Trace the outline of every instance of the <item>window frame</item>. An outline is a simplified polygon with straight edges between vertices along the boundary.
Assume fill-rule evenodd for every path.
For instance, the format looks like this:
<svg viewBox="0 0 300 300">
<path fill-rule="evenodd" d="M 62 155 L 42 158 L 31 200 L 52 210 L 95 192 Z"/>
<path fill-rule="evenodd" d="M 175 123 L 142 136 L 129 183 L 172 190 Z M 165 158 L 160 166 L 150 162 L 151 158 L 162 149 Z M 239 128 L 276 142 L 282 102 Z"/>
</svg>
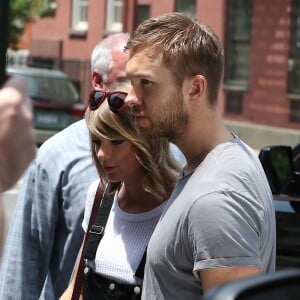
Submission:
<svg viewBox="0 0 300 300">
<path fill-rule="evenodd" d="M 88 0 L 73 0 L 72 5 L 73 3 L 72 12 L 72 30 L 75 32 L 86 32 L 88 29 Z M 83 15 L 85 15 L 85 18 L 82 18 Z M 84 11 L 85 9 L 85 13 Z"/>
<path fill-rule="evenodd" d="M 122 12 L 123 8 L 123 1 L 121 0 L 107 0 L 106 19 L 106 31 L 109 32 L 122 32 L 123 28 Z"/>
<path fill-rule="evenodd" d="M 253 0 L 231 0 L 228 1 L 227 14 L 227 37 L 225 58 L 226 64 L 225 63 L 224 86 L 229 88 L 231 86 L 239 87 L 242 90 L 247 90 L 249 82 L 250 66 L 251 40 L 252 22 Z M 238 5 L 243 5 L 243 7 Z"/>
</svg>

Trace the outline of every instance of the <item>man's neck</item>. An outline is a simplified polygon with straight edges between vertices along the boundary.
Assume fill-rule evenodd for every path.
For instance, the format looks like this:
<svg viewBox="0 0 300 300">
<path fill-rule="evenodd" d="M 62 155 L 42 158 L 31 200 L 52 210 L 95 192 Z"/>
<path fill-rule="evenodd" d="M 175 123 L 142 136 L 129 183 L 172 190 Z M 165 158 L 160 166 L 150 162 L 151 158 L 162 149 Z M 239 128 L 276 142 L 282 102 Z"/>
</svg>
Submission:
<svg viewBox="0 0 300 300">
<path fill-rule="evenodd" d="M 213 120 L 209 121 L 203 125 L 203 124 L 192 123 L 188 124 L 184 132 L 181 136 L 175 143 L 185 155 L 187 162 L 186 171 L 185 169 L 186 174 L 191 172 L 204 160 L 208 153 L 218 145 L 222 143 L 230 141 L 232 138 L 232 136 L 228 130 L 224 125 L 222 120 L 218 117 Z"/>
</svg>

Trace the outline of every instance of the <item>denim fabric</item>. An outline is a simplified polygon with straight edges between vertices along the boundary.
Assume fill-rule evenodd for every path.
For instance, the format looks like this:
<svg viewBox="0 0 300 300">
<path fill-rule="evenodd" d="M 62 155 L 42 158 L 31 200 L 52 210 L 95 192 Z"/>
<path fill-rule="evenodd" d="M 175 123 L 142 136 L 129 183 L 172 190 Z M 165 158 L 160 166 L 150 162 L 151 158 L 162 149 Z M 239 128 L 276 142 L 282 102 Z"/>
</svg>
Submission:
<svg viewBox="0 0 300 300">
<path fill-rule="evenodd" d="M 57 299 L 68 285 L 83 238 L 82 222 L 87 190 L 91 182 L 99 178 L 90 155 L 88 132 L 84 119 L 70 126 L 45 142 L 41 147 L 35 160 L 28 169 L 23 181 L 5 245 L 0 274 L 0 299 L 16 299 L 21 300 L 36 299 Z"/>
</svg>

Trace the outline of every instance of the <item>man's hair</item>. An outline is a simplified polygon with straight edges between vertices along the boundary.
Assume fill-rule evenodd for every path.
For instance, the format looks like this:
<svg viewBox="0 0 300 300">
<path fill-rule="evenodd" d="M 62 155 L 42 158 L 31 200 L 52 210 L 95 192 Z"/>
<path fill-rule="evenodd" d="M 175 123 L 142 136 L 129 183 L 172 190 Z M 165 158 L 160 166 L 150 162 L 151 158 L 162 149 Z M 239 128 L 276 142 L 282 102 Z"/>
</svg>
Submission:
<svg viewBox="0 0 300 300">
<path fill-rule="evenodd" d="M 208 97 L 212 105 L 216 103 L 219 89 L 223 72 L 224 58 L 224 51 L 218 38 L 210 27 L 195 19 L 192 19 L 183 13 L 173 12 L 149 19 L 141 23 L 138 27 L 132 34 L 126 46 L 130 58 L 138 52 L 143 50 L 150 59 L 155 58 L 161 54 L 163 62 L 172 72 L 177 84 L 181 85 L 185 77 L 196 75 L 204 75 L 208 83 Z"/>
<path fill-rule="evenodd" d="M 124 51 L 124 48 L 129 38 L 129 33 L 116 33 L 108 36 L 98 43 L 94 48 L 91 55 L 91 72 L 95 71 L 101 75 L 104 82 L 106 82 L 108 78 L 108 73 L 113 67 L 112 52 L 117 51 Z"/>
<path fill-rule="evenodd" d="M 110 111 L 107 101 L 104 101 L 97 110 L 93 111 L 87 109 L 85 117 L 90 136 L 92 156 L 101 179 L 104 184 L 107 180 L 103 167 L 97 156 L 99 149 L 99 138 L 110 139 L 120 139 L 120 137 L 130 142 L 135 149 L 137 158 L 139 162 L 144 169 L 144 176 L 141 181 L 145 190 L 152 194 L 159 201 L 165 200 L 173 189 L 179 173 L 179 166 L 170 154 L 169 143 L 165 138 L 148 138 L 140 133 L 135 123 L 135 120 L 128 106 L 121 113 L 117 114 Z M 129 81 L 119 83 L 114 86 L 114 90 L 125 91 L 128 87 Z M 121 182 L 112 184 L 110 191 L 112 192 L 120 188 Z"/>
</svg>

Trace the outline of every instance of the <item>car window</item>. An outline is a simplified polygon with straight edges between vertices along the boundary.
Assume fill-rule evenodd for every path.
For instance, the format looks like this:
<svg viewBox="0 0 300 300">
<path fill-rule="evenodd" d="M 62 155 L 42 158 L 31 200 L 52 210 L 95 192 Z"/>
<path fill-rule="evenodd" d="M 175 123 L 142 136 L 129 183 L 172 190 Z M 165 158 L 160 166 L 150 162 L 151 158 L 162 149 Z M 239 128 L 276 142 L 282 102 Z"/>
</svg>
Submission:
<svg viewBox="0 0 300 300">
<path fill-rule="evenodd" d="M 74 102 L 79 100 L 79 96 L 77 91 L 75 87 L 72 82 L 68 79 L 64 78 L 46 77 L 41 77 L 24 74 L 21 75 L 27 78 L 28 84 L 28 93 L 30 97 L 34 100 L 62 102 Z"/>
</svg>

